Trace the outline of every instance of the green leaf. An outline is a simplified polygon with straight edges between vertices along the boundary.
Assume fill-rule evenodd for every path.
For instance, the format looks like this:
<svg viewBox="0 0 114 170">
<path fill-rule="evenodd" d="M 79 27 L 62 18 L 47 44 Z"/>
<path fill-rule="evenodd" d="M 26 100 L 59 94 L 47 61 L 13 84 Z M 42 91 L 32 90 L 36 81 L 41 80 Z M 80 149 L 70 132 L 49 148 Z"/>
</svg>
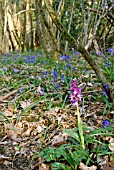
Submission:
<svg viewBox="0 0 114 170">
<path fill-rule="evenodd" d="M 64 132 L 68 134 L 75 139 L 80 143 L 80 139 L 78 134 L 73 130 L 67 129 L 63 129 Z"/>
<path fill-rule="evenodd" d="M 68 166 L 62 163 L 55 162 L 57 163 L 53 163 L 51 167 L 52 169 L 53 170 L 63 170 L 61 169 L 66 170 L 71 170 L 73 169 Z"/>
<path fill-rule="evenodd" d="M 5 119 L 6 120 L 2 120 L 6 122 L 7 120 L 9 124 L 10 122 L 10 121 L 6 115 L 2 112 L 0 112 L 0 115 L 4 117 Z"/>
</svg>

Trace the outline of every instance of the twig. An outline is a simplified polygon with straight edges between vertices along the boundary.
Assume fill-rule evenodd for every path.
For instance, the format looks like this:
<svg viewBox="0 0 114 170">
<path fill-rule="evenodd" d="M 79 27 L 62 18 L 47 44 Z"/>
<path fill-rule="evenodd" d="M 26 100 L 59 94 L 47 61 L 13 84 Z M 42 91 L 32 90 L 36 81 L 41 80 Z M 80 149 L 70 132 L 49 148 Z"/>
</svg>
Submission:
<svg viewBox="0 0 114 170">
<path fill-rule="evenodd" d="M 15 90 L 9 93 L 4 96 L 1 97 L 0 100 L 1 101 L 6 99 L 12 95 L 18 92 L 18 88 L 17 90 Z"/>
</svg>

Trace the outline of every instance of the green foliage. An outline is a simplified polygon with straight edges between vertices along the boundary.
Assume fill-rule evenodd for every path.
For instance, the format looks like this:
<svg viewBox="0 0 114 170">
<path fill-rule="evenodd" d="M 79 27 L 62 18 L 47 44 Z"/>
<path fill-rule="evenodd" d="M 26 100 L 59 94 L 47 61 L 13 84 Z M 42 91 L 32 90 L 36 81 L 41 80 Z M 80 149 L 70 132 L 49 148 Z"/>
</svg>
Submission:
<svg viewBox="0 0 114 170">
<path fill-rule="evenodd" d="M 77 168 L 80 162 L 86 162 L 86 165 L 90 163 L 89 162 L 94 158 L 90 155 L 93 153 L 94 153 L 94 157 L 96 157 L 96 160 L 98 155 L 113 154 L 113 152 L 110 152 L 108 148 L 108 144 L 102 142 L 102 137 L 105 136 L 114 136 L 112 133 L 111 135 L 112 129 L 112 127 L 107 127 L 106 129 L 102 128 L 96 129 L 98 130 L 91 131 L 89 127 L 83 126 L 83 129 L 85 133 L 88 129 L 90 132 L 91 133 L 86 134 L 84 138 L 84 140 L 86 148 L 84 150 L 81 144 L 78 129 L 79 128 L 75 128 L 72 130 L 68 129 L 64 129 L 64 132 L 68 134 L 71 137 L 68 139 L 70 142 L 70 144 L 64 144 L 57 148 L 46 148 L 41 152 L 37 155 L 39 156 L 43 156 L 46 161 L 49 162 L 55 162 L 51 164 L 52 170 L 77 170 Z M 91 150 L 89 150 L 88 145 L 95 145 L 95 147 L 93 146 Z"/>
<path fill-rule="evenodd" d="M 72 170 L 76 170 L 78 165 L 82 160 L 86 160 L 89 155 L 88 156 L 88 151 L 85 151 L 81 146 L 77 144 L 78 145 L 67 144 L 63 144 L 63 145 L 55 149 L 53 148 L 47 148 L 42 151 L 38 156 L 43 156 L 46 161 L 49 162 L 55 161 L 55 162 L 56 163 L 52 163 L 52 169 L 55 170 L 57 167 L 58 169 L 58 170 L 62 168 L 62 169 L 67 170 L 67 169 L 70 170 L 70 169 Z M 69 165 L 66 165 L 63 163 L 61 162 L 65 162 Z M 56 161 L 59 160 L 59 163 L 57 162 Z"/>
<path fill-rule="evenodd" d="M 104 62 L 105 65 L 101 66 L 101 68 L 103 72 L 104 74 L 105 72 L 105 74 L 108 78 L 111 84 L 112 83 L 114 82 L 114 62 L 113 61 L 111 62 L 110 60 L 106 60 L 105 64 Z"/>
</svg>

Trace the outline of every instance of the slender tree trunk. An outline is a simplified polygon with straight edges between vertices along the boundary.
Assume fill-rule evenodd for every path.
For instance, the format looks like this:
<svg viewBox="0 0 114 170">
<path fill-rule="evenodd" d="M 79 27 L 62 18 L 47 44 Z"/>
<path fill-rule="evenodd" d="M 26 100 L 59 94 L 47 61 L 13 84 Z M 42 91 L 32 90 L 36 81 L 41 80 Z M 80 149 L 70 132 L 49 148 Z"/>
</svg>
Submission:
<svg viewBox="0 0 114 170">
<path fill-rule="evenodd" d="M 5 49 L 2 51 L 9 52 L 8 38 L 7 35 L 7 20 L 8 6 L 8 2 L 9 1 L 5 0 L 4 5 L 4 10 L 5 8 L 4 13 L 4 24 L 3 37 L 3 44 L 2 49 Z"/>
<path fill-rule="evenodd" d="M 45 7 L 45 2 L 42 0 L 36 1 L 38 0 L 34 1 L 36 2 L 36 15 L 37 21 L 38 33 L 38 37 L 40 37 L 39 41 L 42 46 L 43 49 L 46 54 L 50 54 L 50 56 L 56 59 L 58 59 L 59 50 L 57 44 L 57 40 L 53 31 L 52 22 L 52 20 L 50 20 L 50 17 L 46 8 Z"/>
<path fill-rule="evenodd" d="M 15 29 L 12 18 L 11 14 L 9 12 L 7 13 L 8 21 L 8 28 L 7 28 L 10 35 L 10 39 L 12 43 L 12 50 L 17 50 L 19 48 L 17 39 L 15 31 Z"/>
<path fill-rule="evenodd" d="M 3 53 L 2 46 L 3 46 L 2 42 L 3 38 L 3 15 L 2 11 L 3 13 L 2 7 L 2 3 L 0 3 L 0 26 L 1 24 L 0 31 L 0 54 Z"/>
<path fill-rule="evenodd" d="M 26 0 L 26 27 L 25 38 L 25 42 L 26 50 L 29 50 L 30 46 L 31 38 L 31 26 L 30 13 L 30 0 Z"/>
</svg>

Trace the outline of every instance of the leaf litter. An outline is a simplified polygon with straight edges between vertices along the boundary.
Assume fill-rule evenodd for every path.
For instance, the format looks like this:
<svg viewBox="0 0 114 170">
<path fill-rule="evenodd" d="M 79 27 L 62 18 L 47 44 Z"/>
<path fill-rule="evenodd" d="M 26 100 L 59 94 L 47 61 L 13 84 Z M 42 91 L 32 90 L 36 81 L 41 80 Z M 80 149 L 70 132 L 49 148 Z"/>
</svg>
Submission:
<svg viewBox="0 0 114 170">
<path fill-rule="evenodd" d="M 102 123 L 104 119 L 112 119 L 113 115 L 113 110 L 111 109 L 113 106 L 106 107 L 106 104 L 100 99 L 101 97 L 102 89 L 100 84 L 97 80 L 95 75 L 93 71 L 87 66 L 86 67 L 88 73 L 83 73 L 82 65 L 85 63 L 82 59 L 82 64 L 78 65 L 75 62 L 77 69 L 72 73 L 70 66 L 66 71 L 64 67 L 58 64 L 52 62 L 52 66 L 50 66 L 50 61 L 47 61 L 47 65 L 41 64 L 42 59 L 37 61 L 37 65 L 28 65 L 16 63 L 12 65 L 10 64 L 5 70 L 5 64 L 0 66 L 4 71 L 0 82 L 2 85 L 0 88 L 0 128 L 1 133 L 0 138 L 0 164 L 1 168 L 9 170 L 13 169 L 24 170 L 29 168 L 33 170 L 37 169 L 42 170 L 47 170 L 51 168 L 50 164 L 47 164 L 42 157 L 39 158 L 37 153 L 38 153 L 47 147 L 53 147 L 55 148 L 67 143 L 69 135 L 63 132 L 63 128 L 74 129 L 77 125 L 77 116 L 75 112 L 75 108 L 70 104 L 69 93 L 69 84 L 71 79 L 76 76 L 80 81 L 80 86 L 83 88 L 82 93 L 84 97 L 83 101 L 83 105 L 79 105 L 82 121 L 83 119 L 83 124 L 87 125 L 92 130 L 98 129 L 102 127 Z M 112 154 L 108 159 L 105 157 L 98 158 L 98 162 L 100 162 L 102 167 L 106 170 L 114 165 L 114 159 Z M 114 139 L 111 137 L 105 136 L 101 139 L 109 143 L 108 147 L 110 151 L 114 152 Z M 87 166 L 83 163 L 81 161 L 79 167 L 83 170 L 94 170 L 99 167 L 95 165 Z M 59 71 L 65 74 L 65 80 L 61 79 L 61 74 L 57 73 L 56 75 L 57 81 L 53 76 L 51 71 L 56 67 L 58 71 L 60 66 L 61 70 Z M 56 86 L 56 82 L 60 84 L 60 89 Z M 89 134 L 89 131 L 85 132 Z M 45 75 L 42 74 L 45 72 Z M 14 55 L 12 52 L 12 56 Z M 104 161 L 104 165 L 102 165 Z"/>
</svg>

